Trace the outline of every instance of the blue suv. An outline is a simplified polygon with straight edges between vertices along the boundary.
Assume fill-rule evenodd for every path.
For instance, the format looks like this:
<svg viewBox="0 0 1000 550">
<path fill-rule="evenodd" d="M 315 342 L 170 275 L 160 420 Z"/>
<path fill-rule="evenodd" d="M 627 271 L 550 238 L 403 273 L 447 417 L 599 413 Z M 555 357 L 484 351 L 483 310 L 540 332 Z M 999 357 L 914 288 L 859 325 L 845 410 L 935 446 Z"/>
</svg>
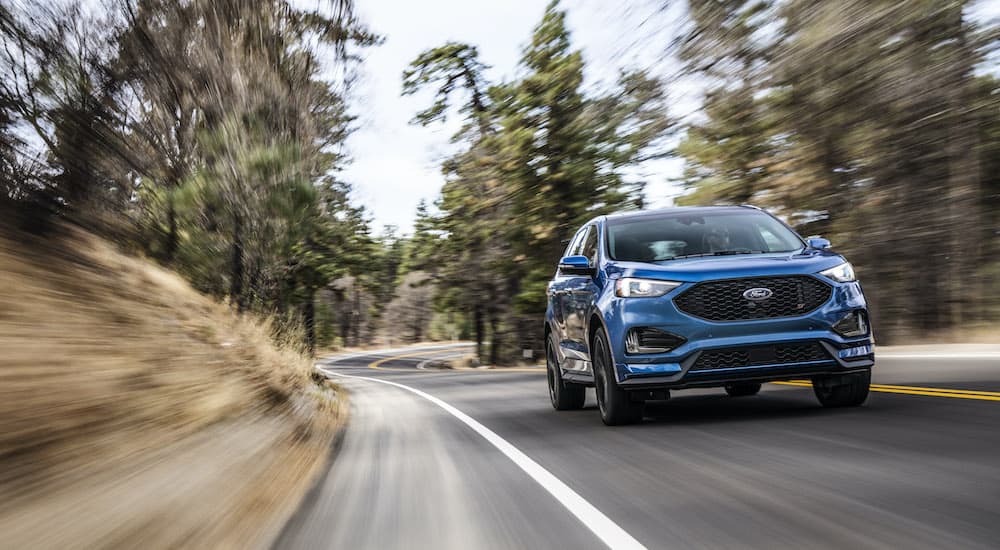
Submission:
<svg viewBox="0 0 1000 550">
<path fill-rule="evenodd" d="M 810 378 L 819 403 L 828 407 L 858 406 L 867 399 L 874 353 L 866 300 L 849 262 L 831 250 L 829 241 L 816 237 L 805 240 L 779 219 L 753 206 L 675 208 L 601 216 L 588 222 L 573 237 L 548 288 L 545 334 L 548 384 L 553 407 L 558 410 L 583 408 L 586 387 L 594 386 L 602 419 L 608 426 L 641 421 L 644 401 L 667 399 L 672 389 L 722 387 L 732 396 L 756 395 L 764 381 Z"/>
</svg>

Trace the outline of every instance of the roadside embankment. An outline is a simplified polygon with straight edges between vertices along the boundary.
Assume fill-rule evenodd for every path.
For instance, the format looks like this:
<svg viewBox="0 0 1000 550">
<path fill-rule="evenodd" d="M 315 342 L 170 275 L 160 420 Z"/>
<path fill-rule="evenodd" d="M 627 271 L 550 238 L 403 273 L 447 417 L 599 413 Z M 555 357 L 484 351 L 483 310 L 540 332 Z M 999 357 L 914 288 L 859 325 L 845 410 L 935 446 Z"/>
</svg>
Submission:
<svg viewBox="0 0 1000 550">
<path fill-rule="evenodd" d="M 0 495 L 0 530 L 5 548 L 179 547 L 246 548 L 267 546 L 299 503 L 327 459 L 330 442 L 342 423 L 346 411 L 334 388 L 311 378 L 312 362 L 291 348 L 274 345 L 267 323 L 235 315 L 229 308 L 196 292 L 180 277 L 143 260 L 121 254 L 104 241 L 81 232 L 71 232 L 57 242 L 17 242 L 13 236 L 0 234 Z"/>
</svg>

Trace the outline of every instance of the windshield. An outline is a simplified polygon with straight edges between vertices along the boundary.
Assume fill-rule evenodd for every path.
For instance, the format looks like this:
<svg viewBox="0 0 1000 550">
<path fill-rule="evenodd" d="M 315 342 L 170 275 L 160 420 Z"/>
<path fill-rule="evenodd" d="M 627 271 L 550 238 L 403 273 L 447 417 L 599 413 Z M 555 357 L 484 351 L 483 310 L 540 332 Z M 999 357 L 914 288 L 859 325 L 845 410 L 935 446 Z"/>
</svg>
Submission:
<svg viewBox="0 0 1000 550">
<path fill-rule="evenodd" d="M 665 214 L 661 216 L 614 220 L 608 221 L 608 252 L 612 259 L 623 261 L 654 262 L 671 260 L 685 257 L 764 253 L 792 252 L 802 248 L 803 244 L 797 235 L 776 219 L 762 212 L 747 210 Z"/>
</svg>

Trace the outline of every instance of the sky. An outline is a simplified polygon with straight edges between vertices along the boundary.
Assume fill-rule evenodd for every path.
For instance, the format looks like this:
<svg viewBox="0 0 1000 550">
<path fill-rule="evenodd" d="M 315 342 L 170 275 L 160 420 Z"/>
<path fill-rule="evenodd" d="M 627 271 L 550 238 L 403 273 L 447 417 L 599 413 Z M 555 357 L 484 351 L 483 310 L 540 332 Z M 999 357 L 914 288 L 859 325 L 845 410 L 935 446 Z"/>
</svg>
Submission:
<svg viewBox="0 0 1000 550">
<path fill-rule="evenodd" d="M 384 44 L 364 51 L 360 80 L 353 92 L 354 113 L 358 116 L 359 129 L 349 138 L 348 149 L 353 161 L 341 175 L 354 189 L 354 201 L 365 206 L 373 220 L 372 227 L 379 233 L 385 225 L 396 225 L 402 233 L 410 233 L 418 201 L 423 199 L 432 205 L 444 183 L 439 164 L 452 148 L 450 137 L 455 133 L 457 120 L 428 127 L 409 124 L 415 113 L 431 104 L 431 94 L 400 97 L 402 71 L 421 52 L 453 40 L 478 46 L 481 60 L 492 68 L 486 73 L 492 81 L 515 77 L 520 53 L 543 14 L 549 0 L 505 0 L 500 2 L 461 0 L 368 0 L 358 3 L 359 14 L 372 30 L 384 37 Z M 599 0 L 564 0 L 574 45 L 582 50 L 587 64 L 585 85 L 594 86 L 613 81 L 620 67 L 651 66 L 662 47 L 638 48 L 629 33 L 635 34 L 645 14 Z M 649 163 L 638 168 L 635 173 L 647 180 L 647 202 L 653 206 L 666 205 L 680 190 L 668 181 L 680 175 L 682 164 L 676 159 Z"/>
</svg>

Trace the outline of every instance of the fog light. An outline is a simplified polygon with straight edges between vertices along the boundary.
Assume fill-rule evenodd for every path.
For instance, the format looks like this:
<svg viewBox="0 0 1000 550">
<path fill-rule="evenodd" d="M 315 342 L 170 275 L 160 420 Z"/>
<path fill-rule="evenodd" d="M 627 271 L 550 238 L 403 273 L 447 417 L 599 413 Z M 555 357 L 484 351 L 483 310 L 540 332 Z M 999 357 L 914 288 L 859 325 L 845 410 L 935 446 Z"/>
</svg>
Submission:
<svg viewBox="0 0 1000 550">
<path fill-rule="evenodd" d="M 862 311 L 852 311 L 843 317 L 843 318 L 833 325 L 833 330 L 842 336 L 847 337 L 855 337 L 867 335 L 869 330 L 866 314 Z"/>
<path fill-rule="evenodd" d="M 873 346 L 869 344 L 845 349 L 838 351 L 838 356 L 842 359 L 848 360 L 873 355 Z"/>
<path fill-rule="evenodd" d="M 644 327 L 631 329 L 626 336 L 626 352 L 630 354 L 642 354 L 663 353 L 668 352 L 682 345 L 686 340 L 682 337 L 663 331 L 654 328 Z"/>
</svg>

